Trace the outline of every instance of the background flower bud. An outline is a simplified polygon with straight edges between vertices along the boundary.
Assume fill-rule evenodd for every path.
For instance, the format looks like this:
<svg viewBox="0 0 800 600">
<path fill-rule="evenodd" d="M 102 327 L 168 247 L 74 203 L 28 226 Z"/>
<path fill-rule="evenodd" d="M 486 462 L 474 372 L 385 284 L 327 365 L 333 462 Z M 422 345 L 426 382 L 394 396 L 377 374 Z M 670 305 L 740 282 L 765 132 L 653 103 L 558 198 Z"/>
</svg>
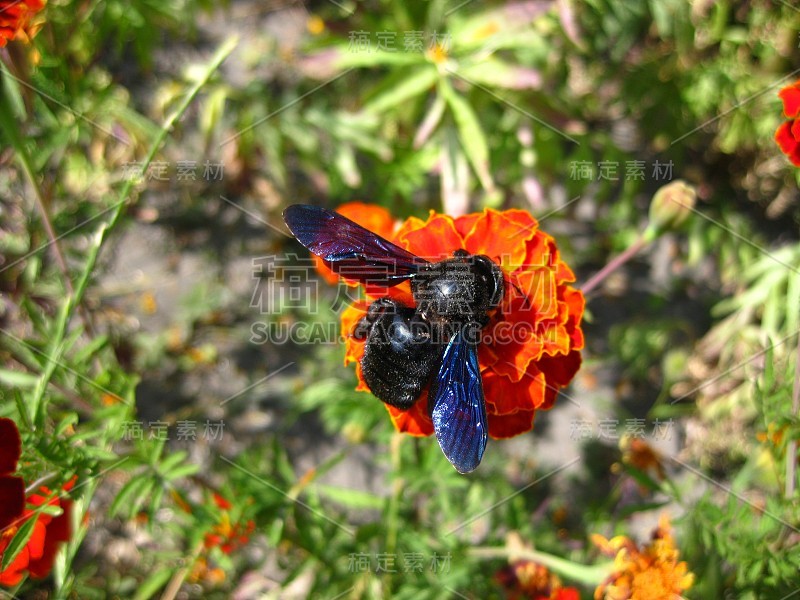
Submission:
<svg viewBox="0 0 800 600">
<path fill-rule="evenodd" d="M 696 189 L 682 180 L 676 180 L 660 188 L 653 197 L 650 207 L 648 232 L 658 235 L 668 230 L 677 228 L 686 221 L 694 207 L 696 199 Z"/>
</svg>

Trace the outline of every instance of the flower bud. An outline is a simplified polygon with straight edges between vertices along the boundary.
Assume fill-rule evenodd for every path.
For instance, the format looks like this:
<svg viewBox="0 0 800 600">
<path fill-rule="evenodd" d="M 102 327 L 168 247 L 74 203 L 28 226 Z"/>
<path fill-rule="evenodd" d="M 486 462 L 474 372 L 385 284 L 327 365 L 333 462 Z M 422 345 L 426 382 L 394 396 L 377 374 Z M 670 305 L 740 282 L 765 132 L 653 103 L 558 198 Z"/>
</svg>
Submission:
<svg viewBox="0 0 800 600">
<path fill-rule="evenodd" d="M 660 188 L 653 197 L 650 207 L 648 233 L 656 236 L 668 230 L 675 229 L 685 222 L 694 208 L 696 197 L 696 189 L 682 180 L 676 180 Z"/>
</svg>

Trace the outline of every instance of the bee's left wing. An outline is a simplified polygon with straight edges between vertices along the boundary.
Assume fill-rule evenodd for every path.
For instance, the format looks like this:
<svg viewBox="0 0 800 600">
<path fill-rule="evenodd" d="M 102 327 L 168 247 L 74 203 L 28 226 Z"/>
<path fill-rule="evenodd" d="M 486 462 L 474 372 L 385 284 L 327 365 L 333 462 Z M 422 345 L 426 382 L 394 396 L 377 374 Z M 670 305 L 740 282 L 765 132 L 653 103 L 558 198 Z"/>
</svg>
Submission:
<svg viewBox="0 0 800 600">
<path fill-rule="evenodd" d="M 451 337 L 443 354 L 441 366 L 438 373 L 432 381 L 429 396 L 430 409 L 435 433 L 442 451 L 459 473 L 468 473 L 477 468 L 480 463 L 486 446 L 488 425 L 476 344 L 467 341 L 460 330 Z"/>
<path fill-rule="evenodd" d="M 427 261 L 415 255 L 357 224 L 339 213 L 317 206 L 296 204 L 288 207 L 283 213 L 284 221 L 299 242 L 314 254 L 322 258 L 335 273 L 361 283 L 389 287 L 396 285 L 412 277 Z"/>
</svg>

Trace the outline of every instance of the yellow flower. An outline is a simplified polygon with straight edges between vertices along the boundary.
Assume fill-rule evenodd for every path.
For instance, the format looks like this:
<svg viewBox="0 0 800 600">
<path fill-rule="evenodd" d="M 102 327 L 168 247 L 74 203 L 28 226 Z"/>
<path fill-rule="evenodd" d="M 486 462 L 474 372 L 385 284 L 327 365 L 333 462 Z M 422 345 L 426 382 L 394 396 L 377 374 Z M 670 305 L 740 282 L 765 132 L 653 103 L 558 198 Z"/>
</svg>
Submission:
<svg viewBox="0 0 800 600">
<path fill-rule="evenodd" d="M 674 543 L 668 518 L 662 515 L 650 544 L 641 549 L 631 540 L 625 536 L 617 536 L 609 540 L 597 534 L 592 535 L 591 539 L 604 553 L 615 556 L 613 574 L 595 590 L 594 600 L 666 600 L 680 598 L 682 593 L 693 585 L 694 575 L 689 572 L 686 562 L 679 561 L 679 552 Z"/>
<path fill-rule="evenodd" d="M 307 31 L 312 35 L 317 36 L 322 34 L 325 30 L 325 23 L 319 16 L 315 15 L 311 15 L 307 20 L 306 25 Z"/>
</svg>

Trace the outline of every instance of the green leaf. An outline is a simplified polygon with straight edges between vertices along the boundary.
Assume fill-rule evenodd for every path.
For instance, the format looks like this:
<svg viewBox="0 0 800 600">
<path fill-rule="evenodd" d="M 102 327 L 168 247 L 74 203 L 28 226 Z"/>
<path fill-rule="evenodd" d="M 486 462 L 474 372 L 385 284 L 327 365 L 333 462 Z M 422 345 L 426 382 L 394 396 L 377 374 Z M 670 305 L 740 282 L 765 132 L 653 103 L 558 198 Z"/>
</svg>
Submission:
<svg viewBox="0 0 800 600">
<path fill-rule="evenodd" d="M 539 89 L 541 85 L 541 75 L 537 70 L 508 63 L 493 56 L 484 60 L 469 65 L 459 66 L 458 73 L 468 81 L 477 83 L 492 87 L 499 87 L 507 89 Z"/>
<path fill-rule="evenodd" d="M 134 600 L 146 600 L 152 597 L 169 581 L 175 570 L 168 567 L 164 567 L 151 575 L 139 586 L 135 595 L 133 596 Z"/>
<path fill-rule="evenodd" d="M 344 69 L 361 67 L 392 66 L 418 64 L 426 61 L 424 55 L 419 53 L 391 52 L 384 51 L 364 52 L 355 51 L 340 47 L 339 54 L 335 60 L 335 66 L 339 69 Z"/>
<path fill-rule="evenodd" d="M 159 473 L 166 474 L 168 473 L 186 459 L 188 455 L 186 451 L 177 451 L 166 456 L 158 466 Z"/>
<path fill-rule="evenodd" d="M 431 65 L 423 65 L 402 78 L 401 82 L 375 97 L 364 106 L 364 112 L 380 113 L 403 103 L 417 96 L 427 93 L 439 78 L 439 72 Z"/>
<path fill-rule="evenodd" d="M 32 389 L 35 387 L 38 381 L 38 376 L 30 374 L 25 372 L 6 369 L 0 369 L 0 383 L 3 383 L 13 388 Z"/>
<path fill-rule="evenodd" d="M 136 500 L 150 484 L 152 486 L 152 480 L 146 475 L 136 475 L 124 485 L 112 503 L 109 509 L 109 514 L 114 517 L 124 509 L 128 509 L 127 516 L 134 514 L 130 511 Z"/>
<path fill-rule="evenodd" d="M 370 493 L 358 490 L 348 489 L 319 483 L 316 487 L 322 495 L 335 502 L 351 508 L 362 509 L 380 510 L 386 503 L 385 499 Z"/>
<path fill-rule="evenodd" d="M 185 463 L 187 464 L 180 465 L 172 469 L 169 473 L 165 475 L 166 479 L 170 481 L 174 481 L 194 474 L 198 472 L 200 465 L 193 463 Z"/>
<path fill-rule="evenodd" d="M 476 114 L 465 98 L 456 92 L 446 80 L 440 79 L 440 90 L 452 111 L 459 133 L 460 142 L 484 189 L 488 192 L 494 192 L 495 186 L 489 170 L 489 153 L 487 140 Z"/>
<path fill-rule="evenodd" d="M 19 528 L 9 544 L 4 548 L 2 564 L 0 564 L 0 572 L 4 571 L 13 561 L 28 542 L 32 534 L 38 517 L 31 517 L 26 520 Z"/>
</svg>

